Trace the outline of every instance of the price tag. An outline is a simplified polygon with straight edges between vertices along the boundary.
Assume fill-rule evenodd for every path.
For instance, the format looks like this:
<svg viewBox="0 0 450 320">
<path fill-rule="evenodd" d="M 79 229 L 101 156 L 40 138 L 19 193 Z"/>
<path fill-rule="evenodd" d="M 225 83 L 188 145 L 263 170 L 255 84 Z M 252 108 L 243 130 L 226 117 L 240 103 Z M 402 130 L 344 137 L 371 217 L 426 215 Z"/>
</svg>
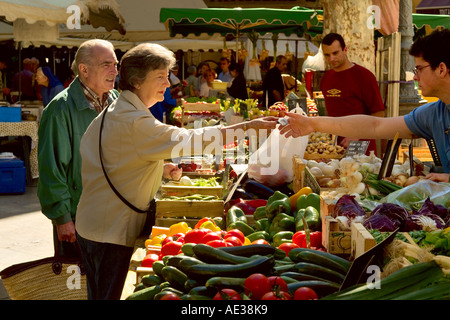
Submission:
<svg viewBox="0 0 450 320">
<path fill-rule="evenodd" d="M 314 176 L 307 167 L 304 170 L 303 182 L 302 186 L 305 187 L 310 187 L 313 192 L 317 194 L 320 194 L 320 187 L 317 181 Z"/>
<path fill-rule="evenodd" d="M 362 155 L 366 153 L 368 147 L 370 142 L 368 141 L 351 141 L 348 146 L 347 150 L 346 151 L 346 156 Z"/>
</svg>

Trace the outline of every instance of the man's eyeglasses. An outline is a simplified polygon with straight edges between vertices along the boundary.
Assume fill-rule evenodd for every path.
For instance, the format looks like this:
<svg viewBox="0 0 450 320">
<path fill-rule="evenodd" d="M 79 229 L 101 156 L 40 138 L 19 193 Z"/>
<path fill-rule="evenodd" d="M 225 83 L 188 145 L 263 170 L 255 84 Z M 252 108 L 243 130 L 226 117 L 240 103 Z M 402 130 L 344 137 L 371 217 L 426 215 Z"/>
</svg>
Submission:
<svg viewBox="0 0 450 320">
<path fill-rule="evenodd" d="M 429 67 L 430 67 L 430 65 L 427 65 L 423 66 L 416 66 L 413 70 L 414 75 L 419 75 L 422 71 L 424 68 Z"/>
</svg>

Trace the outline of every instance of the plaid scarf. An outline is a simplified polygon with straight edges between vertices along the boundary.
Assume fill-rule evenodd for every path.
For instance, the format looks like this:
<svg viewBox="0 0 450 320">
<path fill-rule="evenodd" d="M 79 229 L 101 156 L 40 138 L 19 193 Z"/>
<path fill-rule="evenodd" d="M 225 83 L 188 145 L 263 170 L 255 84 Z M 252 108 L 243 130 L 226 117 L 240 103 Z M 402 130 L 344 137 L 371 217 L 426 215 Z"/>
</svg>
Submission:
<svg viewBox="0 0 450 320">
<path fill-rule="evenodd" d="M 90 105 L 91 109 L 96 110 L 98 114 L 99 113 L 105 108 L 109 105 L 111 93 L 109 91 L 105 93 L 100 97 L 96 94 L 89 88 L 80 80 L 80 83 L 84 93 Z"/>
</svg>

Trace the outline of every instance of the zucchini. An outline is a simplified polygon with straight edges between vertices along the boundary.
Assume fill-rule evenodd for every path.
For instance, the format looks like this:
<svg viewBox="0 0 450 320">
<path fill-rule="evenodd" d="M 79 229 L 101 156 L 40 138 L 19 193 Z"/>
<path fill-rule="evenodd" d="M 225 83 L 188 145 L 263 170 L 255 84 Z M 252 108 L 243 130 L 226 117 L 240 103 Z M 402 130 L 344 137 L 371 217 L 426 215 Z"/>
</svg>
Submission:
<svg viewBox="0 0 450 320">
<path fill-rule="evenodd" d="M 193 279 L 189 279 L 185 282 L 184 286 L 185 290 L 183 291 L 188 292 L 192 289 L 198 286 L 199 286 L 203 285 L 199 282 Z"/>
<path fill-rule="evenodd" d="M 323 279 L 331 281 L 337 283 L 342 283 L 345 277 L 345 276 L 340 273 L 335 271 L 315 264 L 304 262 L 297 262 L 292 271 L 307 274 L 319 277 Z"/>
<path fill-rule="evenodd" d="M 212 287 L 202 286 L 197 286 L 189 290 L 188 294 L 193 295 L 207 296 L 212 298 L 217 292 L 217 290 L 216 289 Z"/>
<path fill-rule="evenodd" d="M 248 262 L 252 259 L 251 258 L 235 255 L 231 253 L 226 252 L 205 244 L 200 243 L 193 247 L 193 251 L 197 258 L 203 262 L 213 264 L 222 264 L 220 263 L 236 264 Z"/>
<path fill-rule="evenodd" d="M 294 271 L 295 269 L 295 264 L 293 263 L 291 264 L 275 265 L 274 268 L 274 275 L 280 275 L 286 272 L 290 271 Z"/>
<path fill-rule="evenodd" d="M 220 289 L 229 288 L 233 289 L 237 291 L 242 291 L 244 288 L 244 283 L 246 279 L 246 278 L 224 277 L 213 277 L 209 279 L 206 282 L 205 286 L 215 288 L 216 290 Z"/>
<path fill-rule="evenodd" d="M 253 255 L 262 255 L 260 256 L 272 255 L 276 252 L 276 248 L 268 244 L 249 244 L 251 245 L 232 247 L 222 247 L 218 248 L 218 249 L 235 255 L 247 257 L 251 257 Z"/>
<path fill-rule="evenodd" d="M 186 274 L 177 268 L 172 266 L 167 266 L 163 267 L 161 272 L 164 279 L 170 283 L 173 288 L 174 288 L 181 291 L 185 290 L 185 286 L 184 285 L 186 281 L 188 278 Z"/>
<path fill-rule="evenodd" d="M 184 272 L 186 268 L 192 265 L 197 264 L 201 264 L 205 263 L 196 258 L 187 256 L 178 263 L 178 269 Z"/>
<path fill-rule="evenodd" d="M 136 292 L 141 290 L 147 287 L 151 287 L 149 286 L 145 286 L 142 282 L 138 284 L 137 284 L 134 289 L 133 292 Z"/>
<path fill-rule="evenodd" d="M 184 243 L 181 248 L 181 252 L 182 251 L 184 255 L 189 256 L 194 256 L 194 254 L 192 248 L 197 244 L 193 243 Z"/>
<path fill-rule="evenodd" d="M 161 286 L 159 285 L 154 285 L 156 286 L 148 287 L 133 293 L 126 298 L 126 300 L 153 300 L 154 296 L 161 291 Z"/>
<path fill-rule="evenodd" d="M 150 287 L 154 285 L 158 285 L 161 284 L 162 280 L 159 276 L 152 274 L 147 274 L 149 275 L 144 275 L 141 280 L 141 283 L 146 287 Z"/>
<path fill-rule="evenodd" d="M 327 281 L 315 280 L 307 280 L 305 281 L 301 281 L 290 283 L 287 284 L 289 292 L 293 295 L 298 288 L 302 287 L 306 287 L 310 288 L 315 291 L 319 298 L 329 295 L 338 291 L 340 287 L 338 284 L 331 282 Z"/>
<path fill-rule="evenodd" d="M 335 262 L 341 265 L 343 270 L 348 270 L 344 272 L 348 271 L 351 265 L 351 262 L 345 259 L 333 254 L 318 250 L 316 250 L 308 248 L 295 248 L 290 251 L 288 255 L 291 259 L 292 261 L 297 262 L 301 262 L 301 260 L 299 260 L 298 254 L 302 253 L 303 252 L 309 252 L 313 251 L 316 255 L 319 255 L 334 261 Z"/>
<path fill-rule="evenodd" d="M 281 276 L 286 276 L 294 279 L 298 281 L 319 280 L 320 281 L 330 281 L 310 274 L 301 273 L 293 271 L 287 271 L 282 273 L 281 272 Z"/>
<path fill-rule="evenodd" d="M 262 256 L 262 257 L 240 264 L 197 264 L 186 268 L 185 272 L 188 277 L 200 281 L 206 281 L 214 276 L 225 277 L 246 277 L 254 273 L 260 273 L 268 275 L 273 269 L 275 261 L 273 257 Z"/>
<path fill-rule="evenodd" d="M 168 256 L 167 263 L 166 261 L 166 266 L 169 266 L 178 267 L 180 261 L 182 260 L 187 256 L 183 255 L 174 255 L 172 256 Z"/>
<path fill-rule="evenodd" d="M 346 276 L 348 268 L 343 266 L 341 263 L 336 262 L 336 260 L 329 258 L 329 254 L 325 255 L 319 254 L 317 250 L 308 250 L 304 251 L 301 251 L 295 254 L 295 262 L 306 262 L 315 264 L 335 271 L 341 273 Z"/>
<path fill-rule="evenodd" d="M 154 261 L 152 265 L 152 268 L 155 274 L 161 278 L 164 279 L 161 272 L 162 269 L 165 265 L 163 261 L 161 260 L 156 260 L 158 261 Z"/>
<path fill-rule="evenodd" d="M 212 300 L 212 298 L 207 296 L 200 295 L 196 295 L 186 294 L 182 296 L 181 295 L 180 300 Z"/>
</svg>

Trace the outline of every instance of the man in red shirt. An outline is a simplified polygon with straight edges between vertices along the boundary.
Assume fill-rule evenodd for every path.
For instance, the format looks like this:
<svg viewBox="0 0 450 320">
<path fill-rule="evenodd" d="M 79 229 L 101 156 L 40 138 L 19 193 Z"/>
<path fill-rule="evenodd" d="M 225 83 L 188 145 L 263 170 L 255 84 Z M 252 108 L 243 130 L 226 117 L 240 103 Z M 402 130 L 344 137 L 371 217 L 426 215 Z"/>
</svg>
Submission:
<svg viewBox="0 0 450 320">
<path fill-rule="evenodd" d="M 325 59 L 331 69 L 324 74 L 321 81 L 321 90 L 324 97 L 328 116 L 338 117 L 356 114 L 363 114 L 384 117 L 384 113 L 385 107 L 383 103 L 377 81 L 375 77 L 371 71 L 349 60 L 347 54 L 347 48 L 341 35 L 334 33 L 330 33 L 323 38 L 322 43 L 322 48 Z M 350 141 L 360 139 L 349 137 L 338 137 L 338 143 L 346 148 Z M 375 140 L 371 140 L 366 154 L 373 150 L 376 154 L 376 144 Z"/>
</svg>

